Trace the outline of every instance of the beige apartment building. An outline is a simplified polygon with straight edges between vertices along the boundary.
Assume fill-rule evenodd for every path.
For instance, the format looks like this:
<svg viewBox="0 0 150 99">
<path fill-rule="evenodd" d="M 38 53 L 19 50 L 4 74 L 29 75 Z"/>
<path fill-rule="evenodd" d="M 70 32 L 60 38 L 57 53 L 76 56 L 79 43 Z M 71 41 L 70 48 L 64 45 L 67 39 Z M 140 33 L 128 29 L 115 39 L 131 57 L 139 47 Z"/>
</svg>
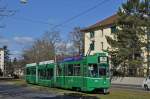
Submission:
<svg viewBox="0 0 150 99">
<path fill-rule="evenodd" d="M 0 50 L 0 68 L 2 71 L 3 73 L 4 67 L 4 51 L 1 47 Z"/>
<path fill-rule="evenodd" d="M 114 32 L 116 28 L 114 25 L 114 23 L 117 19 L 117 15 L 112 15 L 114 16 L 111 16 L 101 21 L 96 23 L 97 24 L 92 25 L 87 28 L 83 29 L 82 32 L 84 32 L 84 55 L 88 54 L 87 53 L 91 55 L 93 55 L 95 53 L 102 52 L 103 50 L 107 50 L 111 49 L 111 47 L 108 43 L 105 37 L 105 36 L 109 36 L 113 37 L 112 32 Z M 90 53 L 88 53 L 90 47 L 92 47 L 92 49 Z"/>
</svg>

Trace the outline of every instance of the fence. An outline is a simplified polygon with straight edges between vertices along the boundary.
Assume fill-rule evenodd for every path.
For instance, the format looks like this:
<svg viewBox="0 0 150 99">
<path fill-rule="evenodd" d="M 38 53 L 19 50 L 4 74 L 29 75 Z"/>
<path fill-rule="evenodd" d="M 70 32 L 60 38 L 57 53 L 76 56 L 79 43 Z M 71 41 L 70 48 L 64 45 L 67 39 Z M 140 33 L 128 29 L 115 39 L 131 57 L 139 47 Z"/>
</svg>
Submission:
<svg viewBox="0 0 150 99">
<path fill-rule="evenodd" d="M 142 68 L 143 69 L 138 68 L 134 68 L 126 69 L 128 68 L 124 69 L 123 68 L 118 70 L 114 69 L 111 69 L 111 72 L 113 76 L 124 77 L 145 77 L 147 74 L 147 70 Z"/>
<path fill-rule="evenodd" d="M 146 78 L 142 77 L 114 77 L 111 79 L 111 83 L 117 85 L 136 85 L 141 86 L 143 82 L 143 80 Z"/>
</svg>

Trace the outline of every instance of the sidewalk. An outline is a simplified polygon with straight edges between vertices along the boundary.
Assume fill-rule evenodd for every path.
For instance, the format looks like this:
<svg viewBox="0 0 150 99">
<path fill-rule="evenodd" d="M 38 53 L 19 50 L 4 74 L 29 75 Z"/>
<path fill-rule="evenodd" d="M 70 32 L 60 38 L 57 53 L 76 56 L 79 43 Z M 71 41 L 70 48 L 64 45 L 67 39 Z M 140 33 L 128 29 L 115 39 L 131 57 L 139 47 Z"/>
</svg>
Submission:
<svg viewBox="0 0 150 99">
<path fill-rule="evenodd" d="M 135 85 L 123 84 L 112 84 L 111 87 L 114 88 L 120 88 L 127 89 L 140 90 L 144 90 L 141 85 Z"/>
<path fill-rule="evenodd" d="M 0 80 L 10 80 L 14 78 L 11 77 L 1 77 L 0 75 Z"/>
<path fill-rule="evenodd" d="M 145 77 L 113 77 L 111 81 L 112 87 L 117 88 L 133 89 L 138 89 L 143 90 L 142 85 L 144 78 Z"/>
</svg>

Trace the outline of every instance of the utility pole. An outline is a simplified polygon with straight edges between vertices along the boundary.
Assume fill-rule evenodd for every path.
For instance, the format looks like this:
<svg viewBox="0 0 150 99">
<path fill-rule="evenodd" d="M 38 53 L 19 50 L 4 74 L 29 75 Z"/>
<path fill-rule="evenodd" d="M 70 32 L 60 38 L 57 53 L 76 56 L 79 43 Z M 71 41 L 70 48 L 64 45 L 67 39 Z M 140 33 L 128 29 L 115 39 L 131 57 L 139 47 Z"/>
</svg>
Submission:
<svg viewBox="0 0 150 99">
<path fill-rule="evenodd" d="M 56 72 L 57 66 L 57 56 L 55 52 L 54 61 L 54 83 L 56 83 L 56 77 L 57 75 L 56 76 L 57 70 Z"/>
<path fill-rule="evenodd" d="M 4 53 L 4 66 L 3 73 L 3 77 L 6 77 L 6 72 L 7 74 L 6 69 L 7 71 L 6 64 L 6 53 L 3 47 Z"/>
<path fill-rule="evenodd" d="M 147 76 L 149 76 L 149 75 L 150 69 L 149 71 L 150 67 L 150 29 L 149 24 L 150 20 L 149 16 L 150 18 L 150 11 L 149 13 L 150 9 L 149 7 L 150 3 L 149 5 L 150 1 L 149 0 L 145 0 L 145 9 L 146 7 L 145 11 L 146 10 L 144 15 L 142 16 L 145 18 L 146 28 L 147 42 Z"/>
</svg>

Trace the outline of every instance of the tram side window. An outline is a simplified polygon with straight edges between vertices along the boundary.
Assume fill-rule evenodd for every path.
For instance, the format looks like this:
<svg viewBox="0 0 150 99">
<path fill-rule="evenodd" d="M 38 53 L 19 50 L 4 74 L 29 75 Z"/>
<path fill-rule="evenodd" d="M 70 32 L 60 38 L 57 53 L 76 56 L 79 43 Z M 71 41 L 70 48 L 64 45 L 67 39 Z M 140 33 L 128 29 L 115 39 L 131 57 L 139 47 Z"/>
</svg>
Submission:
<svg viewBox="0 0 150 99">
<path fill-rule="evenodd" d="M 41 68 L 40 75 L 40 79 L 44 78 L 43 77 L 43 70 Z"/>
<path fill-rule="evenodd" d="M 51 79 L 54 75 L 54 69 L 51 68 L 50 71 L 51 71 L 50 73 L 51 77 L 50 75 Z"/>
<path fill-rule="evenodd" d="M 38 73 L 38 75 L 41 80 L 42 77 L 42 73 L 40 72 L 42 72 L 39 68 Z"/>
<path fill-rule="evenodd" d="M 68 67 L 68 76 L 73 76 L 73 64 L 69 64 Z"/>
<path fill-rule="evenodd" d="M 38 70 L 38 76 L 40 79 L 41 74 L 40 76 L 40 72 L 42 71 Z"/>
<path fill-rule="evenodd" d="M 26 70 L 26 74 L 29 75 L 30 75 L 30 69 L 28 67 Z"/>
<path fill-rule="evenodd" d="M 39 72 L 39 77 L 40 79 L 44 79 L 45 75 L 45 71 L 42 69 L 40 69 Z"/>
<path fill-rule="evenodd" d="M 49 79 L 49 70 L 47 68 L 45 71 L 45 78 L 43 79 Z"/>
<path fill-rule="evenodd" d="M 40 78 L 41 80 L 43 75 L 42 72 L 42 68 L 40 71 Z"/>
<path fill-rule="evenodd" d="M 31 67 L 29 73 L 30 71 L 30 75 L 34 74 L 32 73 L 32 69 Z"/>
<path fill-rule="evenodd" d="M 64 76 L 68 76 L 67 65 L 65 64 L 63 68 L 64 68 L 63 73 Z"/>
<path fill-rule="evenodd" d="M 89 71 L 89 76 L 92 77 L 98 77 L 98 68 L 97 64 L 89 64 L 89 69 L 88 67 Z"/>
<path fill-rule="evenodd" d="M 34 68 L 34 72 L 33 72 L 35 76 L 36 74 L 36 68 Z"/>
<path fill-rule="evenodd" d="M 80 76 L 80 65 L 79 64 L 75 64 L 73 67 L 74 72 L 74 76 Z"/>
<path fill-rule="evenodd" d="M 31 70 L 31 75 L 36 75 L 36 71 L 33 67 Z"/>
<path fill-rule="evenodd" d="M 48 69 L 47 70 L 47 79 L 52 79 L 53 75 L 54 72 L 52 68 Z"/>
<path fill-rule="evenodd" d="M 62 69 L 58 64 L 57 71 L 57 76 L 61 76 L 62 74 Z"/>
<path fill-rule="evenodd" d="M 45 79 L 46 77 L 46 70 L 45 69 L 41 70 L 43 71 L 42 74 L 43 74 L 42 78 Z"/>
</svg>

